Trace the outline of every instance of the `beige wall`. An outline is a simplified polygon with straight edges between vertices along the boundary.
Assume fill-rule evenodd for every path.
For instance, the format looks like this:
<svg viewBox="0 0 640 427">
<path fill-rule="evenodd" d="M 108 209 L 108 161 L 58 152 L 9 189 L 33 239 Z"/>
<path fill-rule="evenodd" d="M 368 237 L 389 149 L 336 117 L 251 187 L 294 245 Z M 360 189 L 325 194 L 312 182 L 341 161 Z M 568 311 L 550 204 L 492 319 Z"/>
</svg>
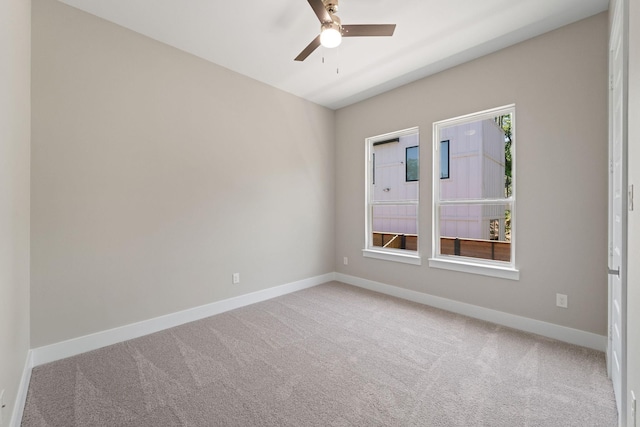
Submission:
<svg viewBox="0 0 640 427">
<path fill-rule="evenodd" d="M 331 271 L 335 264 L 340 272 L 603 335 L 606 331 L 606 248 L 596 243 L 606 241 L 606 99 L 607 14 L 602 14 L 338 111 L 332 112 L 53 1 L 34 0 L 33 83 L 32 348 Z M 513 102 L 517 105 L 518 264 L 521 281 L 502 280 L 428 268 L 430 229 L 431 124 L 435 121 Z M 418 267 L 362 258 L 364 236 L 364 137 L 417 125 L 422 130 L 421 223 L 423 265 Z M 569 309 L 555 308 L 556 292 L 569 294 Z M 241 272 L 241 285 L 230 285 L 232 272 Z M 342 266 L 342 256 L 349 256 L 349 266 Z"/>
<path fill-rule="evenodd" d="M 627 322 L 627 362 L 628 366 L 627 385 L 627 394 L 630 403 L 630 390 L 634 391 L 636 399 L 640 399 L 640 336 L 638 332 L 640 328 L 640 268 L 638 261 L 640 257 L 640 2 L 636 0 L 630 0 L 629 31 L 629 136 L 628 183 L 634 185 L 634 193 L 635 197 L 634 210 L 628 213 L 628 269 Z M 633 427 L 631 413 L 631 405 L 628 405 L 627 420 L 627 425 Z M 638 419 L 636 423 L 640 425 L 640 415 L 637 415 Z"/>
<path fill-rule="evenodd" d="M 31 309 L 32 348 L 334 271 L 334 112 L 290 95 L 52 0 L 33 0 L 32 279 Z M 233 286 L 230 278 L 235 271 L 241 273 L 241 283 Z"/>
<path fill-rule="evenodd" d="M 0 374 L 0 390 L 5 390 L 4 426 L 9 422 L 29 348 L 29 203 L 30 81 L 30 57 L 31 5 L 29 0 L 8 0 L 0 2 L 0 87 Z"/>
<path fill-rule="evenodd" d="M 338 111 L 337 115 L 336 176 L 336 265 L 339 272 L 430 294 L 602 335 L 607 335 L 607 280 L 605 267 L 607 256 L 607 15 L 603 13 Z M 519 282 L 428 268 L 431 244 L 431 135 L 433 122 L 515 102 L 517 110 L 517 264 L 521 273 Z M 414 266 L 362 257 L 364 239 L 364 138 L 413 126 L 419 126 L 421 137 L 420 227 L 422 266 Z M 555 306 L 555 293 L 568 294 L 569 309 L 562 309 Z M 349 266 L 342 265 L 343 256 L 349 257 Z"/>
</svg>

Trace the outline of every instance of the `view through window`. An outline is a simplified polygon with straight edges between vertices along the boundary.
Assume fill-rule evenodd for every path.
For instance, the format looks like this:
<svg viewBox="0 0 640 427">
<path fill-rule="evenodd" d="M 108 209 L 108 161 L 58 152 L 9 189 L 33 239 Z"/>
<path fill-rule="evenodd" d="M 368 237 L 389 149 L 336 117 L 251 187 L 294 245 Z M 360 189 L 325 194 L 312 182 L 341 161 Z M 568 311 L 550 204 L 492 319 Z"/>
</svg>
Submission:
<svg viewBox="0 0 640 427">
<path fill-rule="evenodd" d="M 514 265 L 513 228 L 515 199 L 513 174 L 514 132 L 515 109 L 513 105 L 440 122 L 434 124 L 434 178 L 434 258 L 479 262 L 497 265 Z"/>
<path fill-rule="evenodd" d="M 391 252 L 398 251 L 409 251 L 416 253 L 418 249 L 419 139 L 418 128 L 406 130 L 367 139 L 368 159 L 367 223 L 368 233 L 367 247 Z"/>
</svg>

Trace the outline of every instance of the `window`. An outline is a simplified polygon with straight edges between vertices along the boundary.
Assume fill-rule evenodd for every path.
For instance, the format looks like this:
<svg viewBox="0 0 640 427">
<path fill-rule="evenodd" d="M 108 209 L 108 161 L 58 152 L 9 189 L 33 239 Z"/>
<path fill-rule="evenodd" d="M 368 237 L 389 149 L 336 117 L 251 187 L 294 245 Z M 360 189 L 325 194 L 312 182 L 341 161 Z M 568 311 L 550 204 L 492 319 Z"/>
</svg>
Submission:
<svg viewBox="0 0 640 427">
<path fill-rule="evenodd" d="M 511 105 L 434 123 L 433 157 L 434 161 L 433 184 L 433 230 L 432 257 L 429 261 L 431 267 L 451 269 L 518 280 L 518 272 L 515 267 L 515 173 L 515 106 Z"/>
<path fill-rule="evenodd" d="M 407 147 L 406 149 L 405 162 L 406 166 L 405 175 L 405 181 L 409 182 L 412 181 L 418 181 L 419 177 L 418 156 L 419 151 L 417 145 L 412 147 Z M 375 165 L 374 168 L 375 171 Z"/>
<path fill-rule="evenodd" d="M 372 153 L 372 183 L 375 184 L 375 153 Z"/>
<path fill-rule="evenodd" d="M 440 142 L 440 179 L 449 179 L 449 161 L 450 163 L 449 154 L 449 140 L 445 140 Z"/>
<path fill-rule="evenodd" d="M 417 128 L 409 129 L 366 139 L 367 178 L 366 183 L 366 240 L 363 252 L 364 256 L 407 263 L 420 264 L 420 258 L 418 253 L 419 173 L 419 137 Z"/>
</svg>

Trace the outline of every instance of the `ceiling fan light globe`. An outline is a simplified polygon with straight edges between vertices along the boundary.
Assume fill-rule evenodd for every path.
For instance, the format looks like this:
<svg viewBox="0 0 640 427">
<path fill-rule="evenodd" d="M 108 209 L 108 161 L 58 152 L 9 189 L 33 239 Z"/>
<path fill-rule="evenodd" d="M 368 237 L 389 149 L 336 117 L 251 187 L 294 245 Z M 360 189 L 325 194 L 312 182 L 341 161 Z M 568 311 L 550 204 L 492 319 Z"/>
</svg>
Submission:
<svg viewBox="0 0 640 427">
<path fill-rule="evenodd" d="M 338 28 L 335 28 L 334 26 L 324 27 L 321 33 L 320 38 L 321 45 L 327 48 L 334 48 L 340 45 L 342 36 Z"/>
</svg>

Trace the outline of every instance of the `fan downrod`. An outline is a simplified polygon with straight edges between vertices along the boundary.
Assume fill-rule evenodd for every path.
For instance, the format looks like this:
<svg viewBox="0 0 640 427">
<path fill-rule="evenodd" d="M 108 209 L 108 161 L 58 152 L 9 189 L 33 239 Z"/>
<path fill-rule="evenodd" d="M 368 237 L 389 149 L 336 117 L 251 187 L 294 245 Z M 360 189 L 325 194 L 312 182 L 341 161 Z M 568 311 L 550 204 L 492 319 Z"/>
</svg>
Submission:
<svg viewBox="0 0 640 427">
<path fill-rule="evenodd" d="M 323 3 L 325 8 L 330 15 L 335 14 L 338 12 L 339 0 L 322 0 Z"/>
</svg>

